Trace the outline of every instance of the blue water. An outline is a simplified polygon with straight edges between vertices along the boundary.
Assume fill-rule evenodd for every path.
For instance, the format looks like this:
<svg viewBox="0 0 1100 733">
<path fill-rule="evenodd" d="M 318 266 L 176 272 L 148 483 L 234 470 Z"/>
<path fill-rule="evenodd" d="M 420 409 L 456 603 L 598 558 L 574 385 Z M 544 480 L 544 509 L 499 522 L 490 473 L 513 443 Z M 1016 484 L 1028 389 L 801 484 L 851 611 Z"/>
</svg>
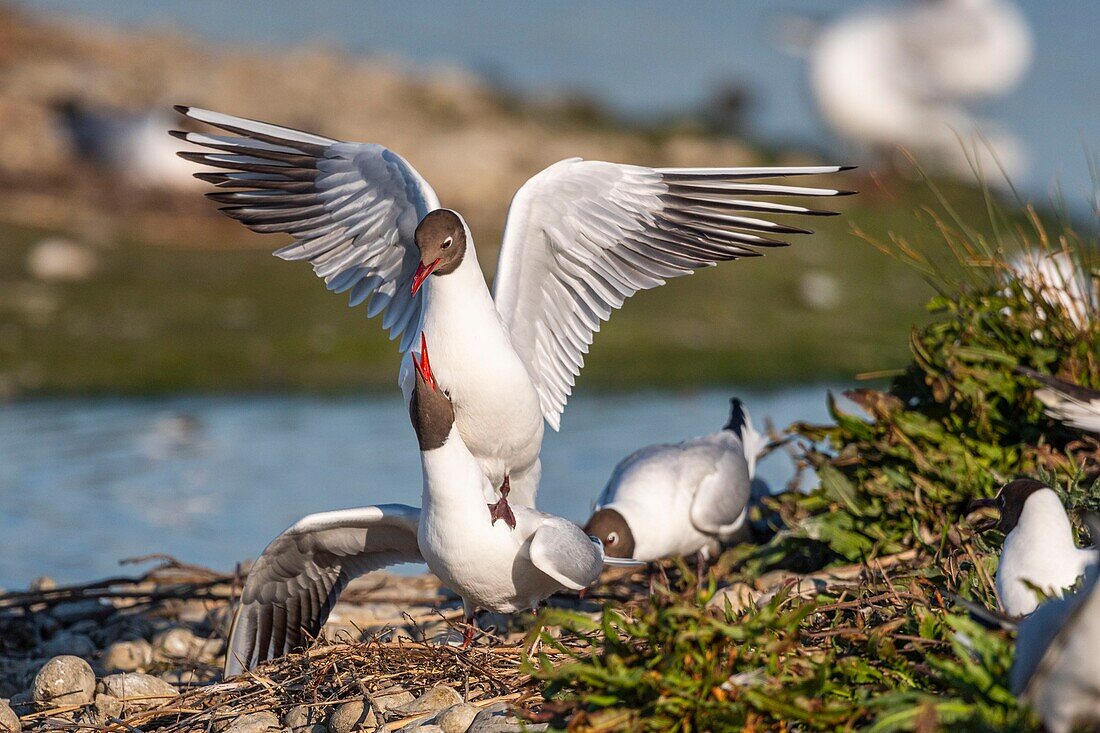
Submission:
<svg viewBox="0 0 1100 733">
<path fill-rule="evenodd" d="M 334 398 L 273 396 L 39 401 L 0 407 L 0 586 L 22 588 L 37 575 L 48 574 L 63 582 L 78 582 L 117 573 L 119 559 L 163 552 L 182 560 L 230 571 L 236 561 L 255 556 L 276 533 L 309 512 L 387 502 L 419 503 L 421 481 L 418 453 L 405 410 L 398 396 Z M 561 433 L 547 435 L 543 452 L 544 472 L 539 507 L 582 522 L 616 462 L 635 449 L 654 442 L 676 441 L 717 429 L 727 417 L 727 392 L 660 393 L 643 392 L 624 395 L 580 395 L 569 404 Z M 825 386 L 762 392 L 739 390 L 759 427 L 768 418 L 781 428 L 798 419 L 825 419 Z M 783 485 L 792 472 L 790 461 L 778 452 L 762 464 L 760 474 L 774 487 Z"/>
<path fill-rule="evenodd" d="M 803 140 L 825 145 L 827 137 L 815 114 L 806 88 L 804 63 L 776 49 L 778 15 L 787 12 L 824 19 L 874 0 L 799 0 L 731 3 L 727 0 L 701 0 L 686 5 L 655 0 L 565 0 L 549 3 L 480 0 L 470 3 L 319 0 L 305 4 L 294 0 L 176 0 L 152 3 L 145 0 L 21 0 L 27 7 L 81 15 L 116 24 L 172 26 L 219 43 L 285 45 L 313 43 L 396 57 L 419 67 L 441 63 L 461 66 L 525 92 L 545 92 L 550 89 L 580 89 L 626 113 L 654 114 L 691 109 L 706 100 L 716 84 L 734 79 L 748 83 L 753 95 L 752 124 L 755 136 L 774 141 Z M 1100 97 L 1095 91 L 1100 75 L 1100 54 L 1095 53 L 1095 31 L 1100 25 L 1100 4 L 1091 0 L 1016 0 L 1033 29 L 1036 51 L 1033 66 L 1019 88 L 983 111 L 1022 137 L 1032 170 L 1021 186 L 1035 196 L 1046 197 L 1056 179 L 1062 183 L 1071 207 L 1093 200 L 1085 150 L 1100 151 Z"/>
</svg>

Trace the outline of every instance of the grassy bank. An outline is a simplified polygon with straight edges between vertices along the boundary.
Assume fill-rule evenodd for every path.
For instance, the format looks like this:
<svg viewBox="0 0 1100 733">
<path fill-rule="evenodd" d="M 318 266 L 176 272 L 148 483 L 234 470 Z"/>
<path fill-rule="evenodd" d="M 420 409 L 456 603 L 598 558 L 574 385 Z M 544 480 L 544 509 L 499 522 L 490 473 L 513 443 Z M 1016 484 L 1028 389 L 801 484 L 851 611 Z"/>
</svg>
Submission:
<svg viewBox="0 0 1100 733">
<path fill-rule="evenodd" d="M 8 395 L 115 393 L 146 394 L 188 390 L 215 391 L 284 390 L 336 391 L 392 388 L 398 356 L 378 324 L 367 319 L 364 308 L 347 309 L 344 296 L 329 294 L 305 264 L 280 262 L 269 254 L 279 239 L 244 235 L 227 241 L 222 228 L 197 226 L 198 236 L 168 238 L 152 243 L 123 236 L 91 248 L 100 264 L 92 277 L 80 282 L 45 282 L 33 279 L 27 265 L 28 255 L 48 232 L 7 226 L 0 232 L 0 391 Z M 840 201 L 844 216 L 813 220 L 817 233 L 762 257 L 725 264 L 632 298 L 597 338 L 580 383 L 580 389 L 695 386 L 726 383 L 759 384 L 850 377 L 855 373 L 899 366 L 905 360 L 904 337 L 911 325 L 925 316 L 917 305 L 929 291 L 916 271 L 883 256 L 851 233 L 854 227 L 877 239 L 892 233 L 923 243 L 934 253 L 944 251 L 920 209 L 934 202 L 927 188 L 912 185 L 890 199 L 874 192 Z M 960 211 L 981 211 L 985 206 L 979 191 L 959 187 L 949 192 Z M 484 263 L 493 264 L 499 231 L 477 231 Z"/>
</svg>

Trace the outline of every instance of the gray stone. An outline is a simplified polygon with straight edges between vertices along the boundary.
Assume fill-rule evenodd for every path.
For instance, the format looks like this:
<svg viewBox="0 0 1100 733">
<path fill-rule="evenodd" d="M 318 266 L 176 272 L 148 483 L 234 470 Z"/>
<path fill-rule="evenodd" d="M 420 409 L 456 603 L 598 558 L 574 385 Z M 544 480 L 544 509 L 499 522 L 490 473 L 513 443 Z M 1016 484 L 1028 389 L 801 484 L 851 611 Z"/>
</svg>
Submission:
<svg viewBox="0 0 1100 733">
<path fill-rule="evenodd" d="M 94 704 L 98 719 L 102 722 L 110 718 L 118 718 L 122 715 L 123 707 L 123 703 L 117 698 L 113 696 L 105 694 L 97 694 L 94 700 Z"/>
<path fill-rule="evenodd" d="M 21 730 L 21 722 L 19 718 L 9 705 L 8 701 L 0 700 L 0 730 L 4 733 L 19 733 Z"/>
<path fill-rule="evenodd" d="M 102 679 L 97 687 L 97 692 L 112 696 L 122 701 L 127 710 L 139 710 L 157 707 L 179 696 L 179 692 L 171 685 L 157 677 L 140 673 L 131 672 L 110 675 Z"/>
<path fill-rule="evenodd" d="M 96 651 L 96 647 L 90 638 L 82 634 L 66 633 L 61 633 L 41 645 L 39 651 L 42 656 L 49 657 L 68 655 L 86 658 L 93 656 Z"/>
<path fill-rule="evenodd" d="M 118 641 L 107 646 L 102 655 L 101 662 L 104 669 L 109 672 L 132 672 L 145 668 L 152 663 L 153 651 L 151 644 L 142 639 L 127 641 Z"/>
<path fill-rule="evenodd" d="M 92 702 L 96 683 L 95 676 L 89 664 L 85 660 L 72 656 L 58 656 L 48 661 L 39 671 L 34 680 L 33 687 L 34 701 L 42 708 L 67 705 L 81 705 Z"/>
<path fill-rule="evenodd" d="M 413 695 L 403 688 L 398 686 L 394 686 L 370 694 L 369 697 L 373 710 L 380 715 L 386 715 L 392 710 L 413 701 L 414 699 Z"/>
<path fill-rule="evenodd" d="M 442 733 L 441 727 L 431 722 L 427 722 L 425 723 L 416 723 L 411 726 L 407 726 L 400 730 L 409 733 L 415 731 L 418 733 Z"/>
<path fill-rule="evenodd" d="M 114 614 L 116 609 L 109 603 L 101 599 L 87 599 L 83 600 L 60 603 L 50 608 L 50 615 L 65 627 L 87 619 L 102 620 Z"/>
<path fill-rule="evenodd" d="M 464 702 L 460 702 L 441 711 L 435 717 L 433 722 L 441 728 L 444 733 L 465 733 L 470 727 L 478 712 L 477 707 Z"/>
<path fill-rule="evenodd" d="M 240 716 L 230 722 L 228 726 L 223 729 L 223 733 L 274 733 L 282 729 L 278 717 L 272 712 L 264 711 Z"/>
<path fill-rule="evenodd" d="M 526 731 L 538 732 L 546 730 L 549 725 L 522 722 L 513 714 L 511 706 L 507 703 L 501 702 L 485 707 L 476 715 L 468 729 L 468 733 L 522 733 Z"/>
<path fill-rule="evenodd" d="M 330 733 L 353 733 L 357 731 L 369 732 L 377 729 L 377 719 L 369 701 L 364 699 L 345 703 L 336 708 L 331 717 L 328 724 Z"/>
<path fill-rule="evenodd" d="M 463 702 L 462 697 L 452 688 L 442 685 L 437 685 L 413 701 L 392 708 L 393 713 L 404 716 L 433 713 L 444 709 L 456 704 Z"/>
<path fill-rule="evenodd" d="M 324 716 L 320 709 L 303 705 L 299 705 L 291 708 L 283 718 L 284 725 L 294 733 L 327 733 L 327 729 L 323 722 Z"/>
</svg>

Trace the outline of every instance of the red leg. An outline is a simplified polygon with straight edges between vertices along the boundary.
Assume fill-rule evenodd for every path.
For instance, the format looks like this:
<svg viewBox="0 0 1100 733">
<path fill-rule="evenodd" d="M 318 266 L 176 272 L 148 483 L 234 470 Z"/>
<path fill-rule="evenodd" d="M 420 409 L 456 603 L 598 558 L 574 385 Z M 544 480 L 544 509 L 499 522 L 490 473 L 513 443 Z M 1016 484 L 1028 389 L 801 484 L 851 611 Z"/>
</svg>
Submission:
<svg viewBox="0 0 1100 733">
<path fill-rule="evenodd" d="M 464 632 L 462 649 L 468 648 L 471 644 L 474 638 L 476 631 L 475 619 L 473 615 L 468 615 L 465 620 L 466 624 L 466 628 Z"/>
<path fill-rule="evenodd" d="M 496 521 L 503 519 L 510 528 L 516 529 L 516 520 L 508 502 L 507 497 L 510 491 L 509 477 L 506 475 L 500 488 L 501 498 L 494 504 L 487 504 L 490 510 L 491 524 L 495 524 Z"/>
</svg>

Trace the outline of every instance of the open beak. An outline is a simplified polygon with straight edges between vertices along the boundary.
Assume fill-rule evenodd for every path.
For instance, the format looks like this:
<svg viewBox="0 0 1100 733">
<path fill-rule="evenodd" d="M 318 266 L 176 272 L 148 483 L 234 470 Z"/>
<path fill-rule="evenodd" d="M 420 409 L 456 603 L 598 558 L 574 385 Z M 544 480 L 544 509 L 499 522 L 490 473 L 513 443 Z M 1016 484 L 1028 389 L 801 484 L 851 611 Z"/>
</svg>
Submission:
<svg viewBox="0 0 1100 733">
<path fill-rule="evenodd" d="M 411 355 L 414 367 L 424 382 L 430 386 L 435 391 L 438 389 L 431 368 L 429 360 L 426 338 L 422 332 L 421 339 L 421 351 L 419 355 L 414 353 Z"/>
<path fill-rule="evenodd" d="M 441 262 L 441 258 L 438 258 L 426 265 L 421 261 L 418 265 L 415 271 L 412 282 L 411 291 L 414 296 L 417 293 L 427 278 Z"/>
<path fill-rule="evenodd" d="M 988 508 L 997 509 L 997 503 L 995 499 L 978 499 L 971 502 L 967 508 L 967 515 L 979 510 Z M 974 524 L 975 529 L 982 533 L 998 526 L 999 522 L 999 518 L 995 520 L 990 518 L 986 518 Z"/>
</svg>

